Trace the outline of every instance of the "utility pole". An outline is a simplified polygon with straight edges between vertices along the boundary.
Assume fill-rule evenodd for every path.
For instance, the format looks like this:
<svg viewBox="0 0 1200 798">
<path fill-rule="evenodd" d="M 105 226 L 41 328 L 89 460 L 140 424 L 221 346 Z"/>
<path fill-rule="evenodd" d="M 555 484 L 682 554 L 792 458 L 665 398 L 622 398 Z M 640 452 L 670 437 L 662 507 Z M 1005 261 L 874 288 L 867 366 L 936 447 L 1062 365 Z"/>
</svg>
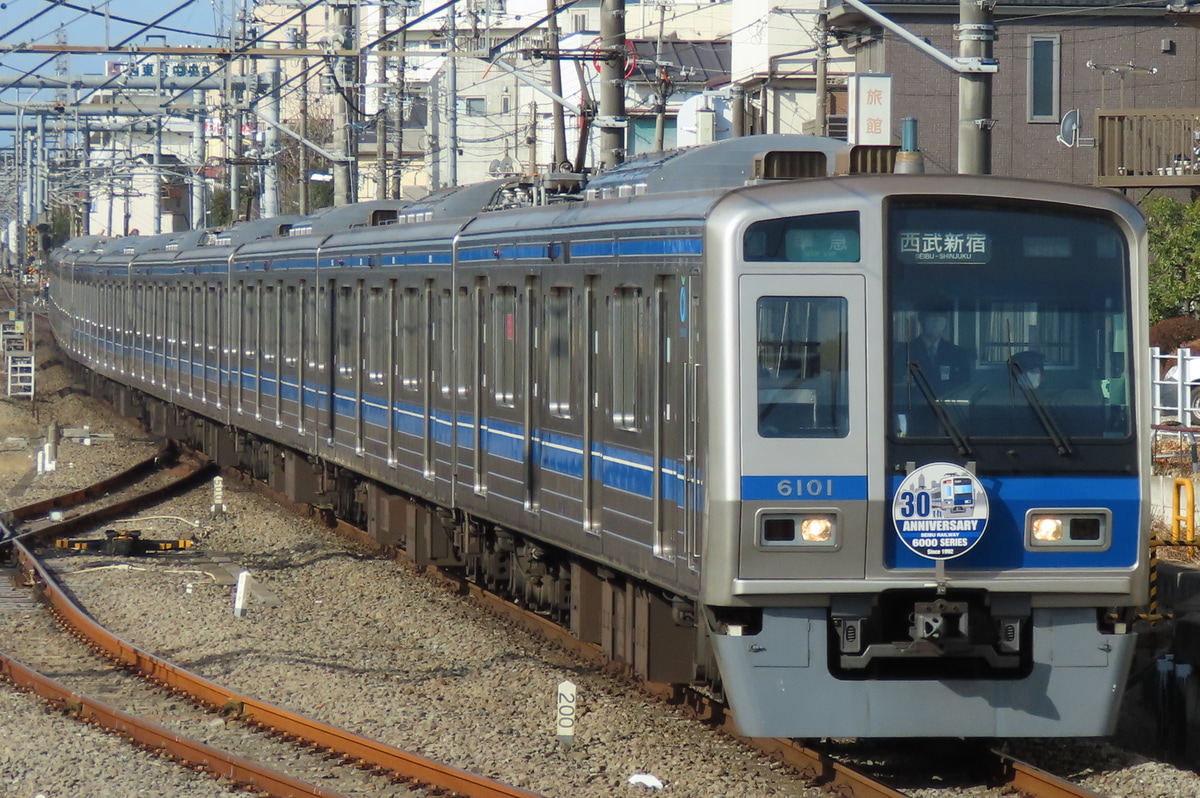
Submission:
<svg viewBox="0 0 1200 798">
<path fill-rule="evenodd" d="M 404 54 L 407 44 L 407 13 L 410 3 L 402 1 L 400 7 L 400 36 L 399 49 L 401 54 L 398 59 L 397 93 L 396 104 L 396 132 L 397 144 L 396 151 L 397 167 L 394 171 L 395 177 L 391 195 L 396 198 L 401 198 L 403 192 L 401 168 L 403 167 L 404 143 L 404 116 L 405 95 L 406 61 Z"/>
<path fill-rule="evenodd" d="M 278 189 L 280 145 L 279 147 L 280 98 L 279 61 L 275 60 L 265 61 L 266 69 L 267 99 L 263 109 L 263 114 L 268 123 L 264 135 L 264 145 L 260 156 L 263 165 L 261 171 L 263 178 L 261 216 L 265 218 L 272 218 L 280 214 Z"/>
<path fill-rule="evenodd" d="M 457 6 L 451 6 L 447 12 L 447 29 L 448 51 L 446 108 L 448 133 L 448 165 L 447 186 L 458 186 L 458 158 L 457 83 L 457 37 L 456 20 Z"/>
<path fill-rule="evenodd" d="M 551 91 L 558 96 L 562 96 L 562 77 L 559 59 L 559 45 L 560 33 L 557 21 L 557 0 L 547 0 L 547 33 L 548 65 L 550 69 Z M 553 161 L 551 171 L 558 171 L 567 160 L 566 151 L 565 124 L 563 106 L 555 101 L 552 105 L 553 145 L 552 155 Z M 513 99 L 514 108 L 517 104 L 518 94 L 515 93 Z M 536 127 L 533 134 L 536 138 Z M 531 170 L 535 166 L 531 164 Z"/>
<path fill-rule="evenodd" d="M 35 216 L 33 220 L 35 224 L 45 222 L 46 201 L 47 199 L 46 182 L 48 178 L 48 164 L 46 144 L 46 138 L 45 115 L 39 115 L 37 119 L 36 158 L 36 165 L 33 173 L 35 177 L 34 191 L 35 199 Z"/>
<path fill-rule="evenodd" d="M 162 233 L 162 181 L 161 168 L 163 115 L 160 113 L 155 115 L 153 122 L 154 126 L 154 145 L 152 163 L 151 191 L 152 195 L 152 234 L 157 235 Z M 162 55 L 156 55 L 154 61 L 155 74 L 158 85 L 156 89 L 159 96 L 162 97 Z"/>
<path fill-rule="evenodd" d="M 625 8 L 624 0 L 600 0 L 600 38 L 599 47 L 603 57 L 600 73 L 599 114 L 596 122 L 600 129 L 600 163 L 603 168 L 610 168 L 623 162 L 625 154 L 625 105 L 624 88 L 626 63 Z"/>
<path fill-rule="evenodd" d="M 390 182 L 388 178 L 388 112 L 385 85 L 387 81 L 387 57 L 381 54 L 377 54 L 376 96 L 376 141 L 377 169 L 376 198 L 381 200 L 389 197 Z M 378 37 L 383 50 L 384 46 L 383 38 L 387 32 L 386 17 L 386 5 L 382 0 L 378 6 Z"/>
<path fill-rule="evenodd" d="M 349 93 L 353 85 L 352 68 L 348 58 L 337 56 L 334 60 L 334 84 L 335 92 L 333 114 L 335 152 L 340 158 L 333 166 L 334 206 L 342 206 L 354 202 L 354 191 L 352 170 L 353 148 L 353 138 L 351 134 Z M 353 35 L 350 6 L 338 5 L 334 10 L 338 42 L 341 49 L 349 49 Z"/>
<path fill-rule="evenodd" d="M 815 68 L 816 90 L 816 104 L 814 121 L 817 135 L 823 137 L 828 136 L 828 90 L 827 71 L 829 55 L 828 48 L 828 19 L 827 0 L 819 0 L 819 9 L 816 19 L 817 56 Z"/>
<path fill-rule="evenodd" d="M 655 60 L 654 68 L 657 76 L 656 97 L 655 141 L 654 148 L 656 152 L 663 152 L 665 139 L 665 121 L 668 97 L 672 92 L 672 88 L 668 73 L 662 63 L 662 51 L 666 6 L 666 0 L 660 0 L 658 34 L 656 43 Z"/>
<path fill-rule="evenodd" d="M 992 75 L 999 68 L 991 52 L 994 39 L 993 9 L 994 0 L 960 0 L 960 23 L 954 27 L 960 42 L 960 55 L 953 58 L 941 52 L 927 41 L 917 36 L 877 11 L 863 0 L 842 0 L 843 4 L 855 9 L 868 19 L 892 32 L 911 45 L 959 75 L 958 171 L 962 174 L 988 174 L 991 166 L 991 129 L 995 122 L 992 116 Z"/>
<path fill-rule="evenodd" d="M 195 108 L 192 117 L 191 161 L 195 166 L 190 187 L 190 205 L 191 229 L 197 229 L 206 226 L 202 171 L 205 165 L 205 156 L 204 113 L 203 109 L 204 99 L 204 92 L 197 90 L 192 95 Z"/>
<path fill-rule="evenodd" d="M 298 180 L 299 186 L 298 209 L 300 215 L 308 215 L 310 211 L 309 187 L 310 183 L 308 146 L 303 145 L 298 148 L 299 161 L 298 166 Z M 299 88 L 299 134 L 302 140 L 307 141 L 308 137 L 308 77 L 309 61 L 305 57 L 301 62 L 301 80 Z M 307 48 L 307 14 L 302 14 L 300 19 L 299 44 L 300 48 Z"/>
<path fill-rule="evenodd" d="M 991 174 L 991 131 L 995 121 L 992 117 L 992 74 L 988 72 L 962 72 L 959 76 L 959 134 L 958 173 L 963 174 Z M 960 43 L 959 54 L 962 61 L 976 60 L 985 61 L 991 60 L 995 35 L 992 12 L 994 0 L 960 0 L 960 22 L 955 29 Z"/>
</svg>

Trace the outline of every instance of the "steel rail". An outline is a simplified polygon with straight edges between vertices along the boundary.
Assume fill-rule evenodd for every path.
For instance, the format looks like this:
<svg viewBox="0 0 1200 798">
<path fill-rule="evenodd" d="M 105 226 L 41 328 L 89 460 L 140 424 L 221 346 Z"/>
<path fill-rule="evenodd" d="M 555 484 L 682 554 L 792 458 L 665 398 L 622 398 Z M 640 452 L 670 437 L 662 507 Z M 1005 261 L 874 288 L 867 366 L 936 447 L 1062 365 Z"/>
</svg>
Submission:
<svg viewBox="0 0 1200 798">
<path fill-rule="evenodd" d="M 128 714 L 97 700 L 74 691 L 0 652 L 0 676 L 20 689 L 34 693 L 56 708 L 82 721 L 97 725 L 153 752 L 165 754 L 186 767 L 192 767 L 228 779 L 238 786 L 274 795 L 318 798 L 341 798 L 342 794 L 308 784 L 245 759 L 168 730 L 148 721 Z"/>
<path fill-rule="evenodd" d="M 1104 798 L 1099 794 L 997 751 L 992 751 L 998 758 L 1000 768 L 999 777 L 1000 786 L 1006 787 L 1030 798 Z"/>
<path fill-rule="evenodd" d="M 693 719 L 719 727 L 721 731 L 757 750 L 780 761 L 810 782 L 844 798 L 908 798 L 905 794 L 876 781 L 822 753 L 785 738 L 745 738 L 737 733 L 735 718 L 725 705 L 680 686 L 636 680 L 641 689 L 674 706 Z M 593 665 L 632 677 L 632 670 L 627 664 L 610 661 L 598 646 L 573 636 L 568 629 L 542 616 L 524 609 L 458 576 L 434 567 L 417 567 L 404 558 L 403 550 L 381 544 L 365 532 L 342 519 L 327 515 L 326 520 L 338 534 L 393 558 L 442 582 L 457 594 L 469 596 L 490 612 L 506 619 L 526 632 L 542 638 Z M 262 482 L 235 471 L 229 476 L 239 478 L 249 489 L 300 514 L 317 512 L 309 505 L 292 501 Z"/>
<path fill-rule="evenodd" d="M 455 792 L 468 798 L 539 798 L 536 794 L 418 756 L 282 709 L 223 687 L 145 651 L 104 629 L 69 598 L 50 572 L 20 541 L 14 543 L 25 578 L 39 584 L 55 613 L 63 623 L 118 664 L 199 704 L 236 715 L 239 720 L 269 732 L 305 743 L 360 766 L 397 774 L 400 778 Z"/>
<path fill-rule="evenodd" d="M 12 527 L 46 516 L 52 511 L 72 508 L 101 498 L 134 483 L 145 475 L 162 468 L 164 464 L 174 462 L 180 457 L 180 449 L 173 443 L 167 442 L 153 455 L 116 474 L 80 489 L 6 511 L 0 515 L 0 520 Z M 201 476 L 213 466 L 209 458 L 189 451 L 186 461 L 177 463 L 183 483 L 176 481 L 145 493 L 72 518 L 60 523 L 46 523 L 38 532 L 65 534 L 86 523 L 101 523 L 138 505 L 155 499 L 181 487 L 190 478 Z"/>
</svg>

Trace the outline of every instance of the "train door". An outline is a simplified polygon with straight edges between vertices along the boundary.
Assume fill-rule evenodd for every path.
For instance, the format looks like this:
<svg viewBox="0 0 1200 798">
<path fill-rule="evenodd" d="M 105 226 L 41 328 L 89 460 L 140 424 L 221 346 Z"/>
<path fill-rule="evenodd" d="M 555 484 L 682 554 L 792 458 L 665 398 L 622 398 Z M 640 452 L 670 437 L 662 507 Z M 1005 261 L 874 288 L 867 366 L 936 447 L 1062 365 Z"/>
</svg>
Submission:
<svg viewBox="0 0 1200 798">
<path fill-rule="evenodd" d="M 277 426 L 302 431 L 300 414 L 303 400 L 302 384 L 300 378 L 302 357 L 301 346 L 303 328 L 300 315 L 302 306 L 303 288 L 302 282 L 299 286 L 295 284 L 281 285 L 278 371 L 279 383 Z"/>
<path fill-rule="evenodd" d="M 525 288 L 525 306 L 523 316 L 524 333 L 522 358 L 524 362 L 522 370 L 523 385 L 521 391 L 524 407 L 522 448 L 521 455 L 523 460 L 525 493 L 524 500 L 525 510 L 536 513 L 540 507 L 539 486 L 538 449 L 537 440 L 540 435 L 540 421 L 539 410 L 541 405 L 538 388 L 538 340 L 540 332 L 538 297 L 539 286 L 537 277 L 527 277 Z"/>
<path fill-rule="evenodd" d="M 437 390 L 436 357 L 434 350 L 435 342 L 440 339 L 436 330 L 435 285 L 433 279 L 427 279 L 424 284 L 422 300 L 422 323 L 420 328 L 424 331 L 420 355 L 422 367 L 421 372 L 423 428 L 423 438 L 422 459 L 424 478 L 431 480 L 435 479 L 433 438 L 435 434 L 434 399 Z"/>
<path fill-rule="evenodd" d="M 681 423 L 683 436 L 682 461 L 683 549 L 683 556 L 689 569 L 699 571 L 703 540 L 703 505 L 701 488 L 703 477 L 699 467 L 701 460 L 699 435 L 701 418 L 705 411 L 702 394 L 699 389 L 704 379 L 702 357 L 703 349 L 701 337 L 703 332 L 700 279 L 696 277 L 684 278 L 680 301 L 681 324 L 686 332 L 687 353 L 684 368 L 682 411 Z"/>
<path fill-rule="evenodd" d="M 155 311 L 154 326 L 154 334 L 151 379 L 151 385 L 165 386 L 167 382 L 167 361 L 169 350 L 168 342 L 167 291 L 165 286 L 156 284 L 154 288 L 154 307 Z"/>
<path fill-rule="evenodd" d="M 485 412 L 487 405 L 485 400 L 486 384 L 484 362 L 484 335 L 486 328 L 485 312 L 487 296 L 487 277 L 477 277 L 474 286 L 472 316 L 473 316 L 471 345 L 472 365 L 472 412 L 474 420 L 472 431 L 472 454 L 473 492 L 481 496 L 486 496 L 488 488 L 486 464 L 483 453 L 484 440 Z"/>
<path fill-rule="evenodd" d="M 453 331 L 454 315 L 453 311 L 454 295 L 449 286 L 437 287 L 432 298 L 434 302 L 431 330 L 433 336 L 430 380 L 433 387 L 429 432 L 430 438 L 429 477 L 435 481 L 437 491 L 448 485 L 453 481 L 454 459 L 455 420 L 454 416 L 456 372 L 454 366 Z M 432 292 L 434 281 L 430 281 Z"/>
<path fill-rule="evenodd" d="M 863 578 L 865 571 L 868 455 L 866 369 L 867 348 L 864 280 L 860 275 L 744 275 L 739 281 L 739 389 L 741 456 L 741 525 L 738 572 L 741 578 Z M 835 519 L 833 524 L 804 528 L 794 522 L 795 513 L 806 510 L 820 511 Z"/>
<path fill-rule="evenodd" d="M 583 423 L 583 455 L 584 529 L 587 534 L 599 536 L 602 530 L 603 482 L 602 442 L 603 438 L 603 411 L 598 406 L 598 367 L 601 355 L 600 348 L 602 344 L 599 326 L 600 300 L 600 276 L 588 275 L 585 279 L 585 286 L 583 302 L 584 318 L 583 328 L 584 338 L 582 350 L 585 354 L 583 399 L 582 403 Z"/>
<path fill-rule="evenodd" d="M 252 320 L 247 317 L 246 296 L 246 286 L 244 281 L 239 281 L 231 287 L 232 297 L 233 317 L 229 320 L 233 327 L 232 342 L 230 401 L 231 411 L 240 415 L 245 409 L 243 405 L 245 362 L 249 322 Z"/>
<path fill-rule="evenodd" d="M 320 364 L 320 371 L 317 382 L 317 404 L 318 408 L 317 435 L 324 438 L 327 444 L 333 444 L 336 427 L 335 401 L 337 365 L 335 359 L 336 342 L 337 286 L 335 280 L 328 280 L 318 287 L 317 308 L 318 348 L 316 361 Z"/>
<path fill-rule="evenodd" d="M 204 402 L 221 409 L 221 394 L 220 385 L 221 381 L 222 313 L 222 301 L 220 283 L 204 283 L 205 300 L 203 378 Z"/>
<path fill-rule="evenodd" d="M 455 378 L 454 414 L 455 484 L 457 501 L 468 501 L 473 494 L 482 494 L 486 484 L 481 471 L 480 446 L 481 411 L 481 387 L 478 375 L 479 351 L 480 307 L 484 293 L 485 278 L 477 277 L 474 282 L 465 282 L 456 288 L 454 360 Z"/>
<path fill-rule="evenodd" d="M 690 447 L 694 445 L 692 423 L 694 418 L 688 404 L 691 393 L 686 388 L 690 360 L 688 318 L 689 301 L 686 277 L 662 275 L 656 280 L 653 301 L 654 346 L 651 391 L 651 422 L 653 429 L 653 554 L 666 563 L 668 571 L 674 571 L 678 565 L 687 565 L 689 558 L 687 489 Z"/>
<path fill-rule="evenodd" d="M 262 314 L 260 348 L 261 376 L 260 383 L 264 384 L 263 394 L 260 398 L 262 421 L 281 426 L 281 406 L 282 362 L 280 326 L 282 315 L 282 300 L 283 290 L 281 281 L 265 281 L 262 285 Z"/>
</svg>

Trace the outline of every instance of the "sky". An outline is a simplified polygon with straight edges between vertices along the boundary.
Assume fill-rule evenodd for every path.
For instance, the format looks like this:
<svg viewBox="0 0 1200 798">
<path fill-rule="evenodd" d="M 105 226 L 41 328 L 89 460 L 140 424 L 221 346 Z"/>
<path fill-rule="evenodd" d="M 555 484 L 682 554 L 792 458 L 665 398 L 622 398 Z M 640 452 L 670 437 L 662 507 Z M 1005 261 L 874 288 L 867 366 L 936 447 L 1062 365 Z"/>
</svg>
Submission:
<svg viewBox="0 0 1200 798">
<path fill-rule="evenodd" d="M 220 43 L 215 35 L 222 29 L 228 30 L 228 20 L 235 11 L 234 0 L 167 0 L 163 3 L 144 0 L 59 0 L 0 0 L 0 48 L 31 44 L 52 45 L 62 40 L 69 44 L 103 48 L 117 45 L 128 39 L 127 45 L 176 46 L 192 45 L 211 46 Z M 55 75 L 55 63 L 45 63 L 47 56 L 4 53 L 0 55 L 0 80 L 15 78 L 28 70 L 49 77 Z M 101 74 L 104 69 L 104 60 L 122 60 L 115 55 L 97 56 L 71 55 L 69 65 L 69 74 Z M 158 27 L 140 29 L 160 19 Z"/>
</svg>

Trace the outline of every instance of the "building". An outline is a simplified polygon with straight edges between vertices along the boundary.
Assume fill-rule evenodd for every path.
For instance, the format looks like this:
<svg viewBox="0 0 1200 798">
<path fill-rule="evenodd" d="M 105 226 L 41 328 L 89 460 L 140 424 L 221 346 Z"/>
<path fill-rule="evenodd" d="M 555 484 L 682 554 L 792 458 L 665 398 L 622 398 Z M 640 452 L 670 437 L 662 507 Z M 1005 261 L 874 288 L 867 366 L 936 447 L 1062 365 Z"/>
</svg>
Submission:
<svg viewBox="0 0 1200 798">
<path fill-rule="evenodd" d="M 991 173 L 1085 184 L 1146 186 L 1145 178 L 1178 178 L 1173 185 L 1200 182 L 1190 176 L 1196 153 L 1196 136 L 1200 91 L 1197 76 L 1200 43 L 1196 30 L 1169 18 L 1161 2 L 1119 3 L 1114 0 L 1011 0 L 993 9 L 997 39 L 992 46 L 998 68 L 992 82 L 991 147 Z M 958 75 L 892 33 L 871 22 L 849 5 L 831 11 L 831 24 L 842 45 L 853 55 L 855 72 L 891 75 L 893 130 L 899 132 L 901 117 L 914 117 L 919 123 L 919 143 L 929 172 L 956 172 L 959 128 Z M 870 6 L 949 55 L 958 53 L 954 27 L 960 20 L 957 0 L 887 0 Z M 1172 120 L 1169 141 L 1149 142 L 1154 133 L 1140 123 L 1147 115 Z M 1131 180 L 1106 183 L 1101 153 L 1112 153 L 1107 170 Z"/>
</svg>

